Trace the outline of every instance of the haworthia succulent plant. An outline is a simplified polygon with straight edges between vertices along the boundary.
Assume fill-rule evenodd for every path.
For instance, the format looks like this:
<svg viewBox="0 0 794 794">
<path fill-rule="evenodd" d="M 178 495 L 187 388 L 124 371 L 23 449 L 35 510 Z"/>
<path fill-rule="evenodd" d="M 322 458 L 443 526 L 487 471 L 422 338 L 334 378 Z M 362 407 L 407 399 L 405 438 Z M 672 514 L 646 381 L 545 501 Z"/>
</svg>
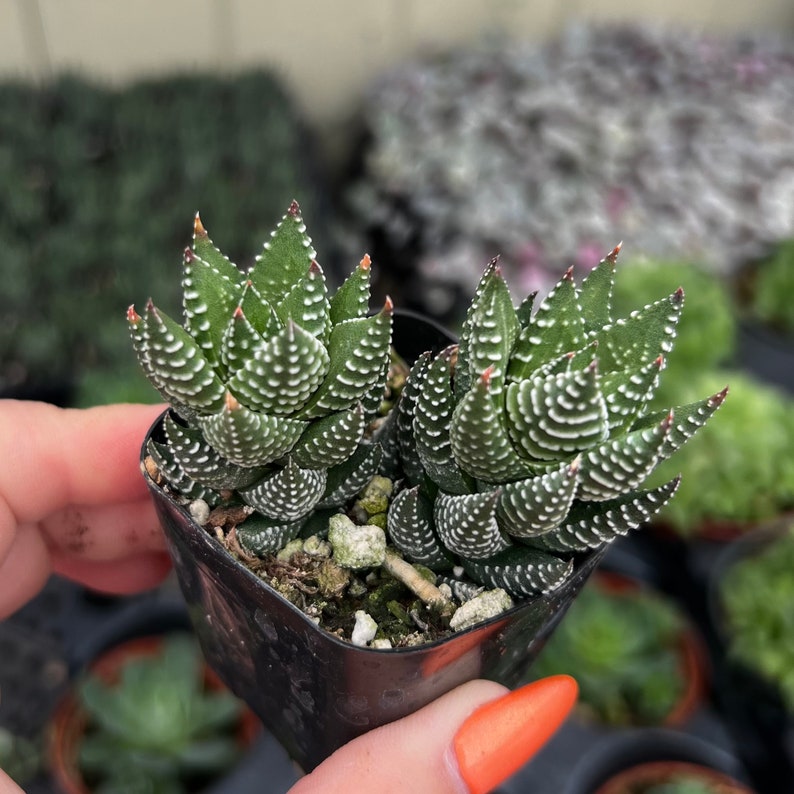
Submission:
<svg viewBox="0 0 794 794">
<path fill-rule="evenodd" d="M 133 345 L 145 373 L 174 408 L 163 424 L 164 440 L 149 442 L 152 461 L 174 491 L 189 499 L 244 506 L 248 518 L 237 526 L 236 538 L 246 551 L 259 555 L 278 551 L 316 517 L 344 510 L 375 475 L 386 475 L 396 483 L 385 520 L 390 542 L 406 559 L 442 572 L 461 568 L 476 584 L 502 588 L 518 598 L 555 589 L 572 573 L 575 555 L 599 547 L 647 520 L 675 493 L 677 479 L 654 489 L 641 488 L 648 475 L 695 433 L 720 405 L 726 393 L 658 413 L 646 411 L 672 345 L 684 298 L 682 289 L 621 319 L 612 318 L 610 304 L 618 246 L 578 286 L 570 269 L 536 308 L 530 295 L 516 309 L 496 259 L 488 263 L 465 320 L 459 344 L 418 358 L 391 413 L 374 425 L 391 362 L 391 301 L 375 314 L 369 311 L 370 259 L 366 256 L 333 296 L 329 295 L 297 205 L 293 203 L 250 270 L 243 274 L 213 244 L 197 215 L 192 246 L 184 255 L 184 319 L 181 325 L 149 302 L 143 314 L 128 310 Z"/>
<path fill-rule="evenodd" d="M 193 246 L 185 251 L 183 272 L 184 318 L 182 326 L 149 302 L 142 316 L 132 306 L 127 313 L 134 349 L 146 374 L 176 412 L 165 420 L 165 443 L 152 442 L 149 450 L 162 474 L 183 496 L 203 498 L 214 504 L 233 497 L 256 509 L 258 515 L 238 527 L 238 539 L 256 553 L 275 551 L 294 536 L 319 502 L 348 500 L 372 474 L 370 452 L 377 449 L 364 438 L 365 429 L 384 386 L 390 351 L 392 306 L 389 300 L 379 313 L 369 314 L 370 260 L 366 256 L 334 296 L 330 297 L 297 204 L 293 203 L 250 270 L 244 274 L 214 246 L 197 214 L 194 225 Z"/>
<path fill-rule="evenodd" d="M 386 448 L 397 441 L 407 481 L 394 500 L 387 520 L 392 541 L 408 558 L 424 564 L 461 565 L 476 582 L 524 596 L 554 589 L 570 575 L 574 555 L 602 546 L 651 518 L 674 494 L 678 480 L 647 491 L 640 487 L 659 462 L 671 455 L 708 420 L 724 399 L 725 391 L 697 403 L 656 414 L 645 413 L 674 340 L 684 296 L 682 289 L 623 318 L 611 318 L 610 301 L 619 245 L 577 286 L 569 269 L 533 313 L 531 297 L 515 308 L 496 259 L 488 264 L 470 307 L 457 349 L 421 359 L 412 369 L 398 409 L 398 421 L 384 426 L 380 440 Z"/>
</svg>

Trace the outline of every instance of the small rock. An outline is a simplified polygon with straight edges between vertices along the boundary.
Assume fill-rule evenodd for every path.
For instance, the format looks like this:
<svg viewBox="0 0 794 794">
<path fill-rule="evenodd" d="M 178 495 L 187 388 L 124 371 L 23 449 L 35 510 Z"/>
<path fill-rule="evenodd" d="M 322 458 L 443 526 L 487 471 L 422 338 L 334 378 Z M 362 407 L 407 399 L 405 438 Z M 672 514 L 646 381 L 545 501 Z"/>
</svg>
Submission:
<svg viewBox="0 0 794 794">
<path fill-rule="evenodd" d="M 365 487 L 360 494 L 357 502 L 367 513 L 370 516 L 380 513 L 384 513 L 388 510 L 389 502 L 393 489 L 392 481 L 385 477 L 376 474 Z"/>
<path fill-rule="evenodd" d="M 303 550 L 303 541 L 298 538 L 287 543 L 276 555 L 277 559 L 284 561 L 288 561 L 293 556 Z"/>
<path fill-rule="evenodd" d="M 351 644 L 361 647 L 367 646 L 375 637 L 378 627 L 374 619 L 366 612 L 358 609 L 355 613 L 355 624 L 351 636 Z"/>
<path fill-rule="evenodd" d="M 382 638 L 380 639 L 375 639 L 371 642 L 370 647 L 374 649 L 390 649 L 393 647 L 391 641 L 387 638 Z"/>
<path fill-rule="evenodd" d="M 386 551 L 386 535 L 382 528 L 371 525 L 357 526 L 344 514 L 336 514 L 330 519 L 328 539 L 333 547 L 333 556 L 336 563 L 343 567 L 356 570 L 380 566 L 384 562 Z"/>
<path fill-rule="evenodd" d="M 308 554 L 315 557 L 328 558 L 332 555 L 332 546 L 318 535 L 312 535 L 303 541 L 303 551 Z"/>
<path fill-rule="evenodd" d="M 202 499 L 195 499 L 188 506 L 188 510 L 191 516 L 200 526 L 204 526 L 208 522 L 210 514 L 210 508 L 207 502 Z"/>
<path fill-rule="evenodd" d="M 500 614 L 514 605 L 510 596 L 503 589 L 494 589 L 482 593 L 464 604 L 456 610 L 450 621 L 450 627 L 455 631 L 460 631 Z"/>
</svg>

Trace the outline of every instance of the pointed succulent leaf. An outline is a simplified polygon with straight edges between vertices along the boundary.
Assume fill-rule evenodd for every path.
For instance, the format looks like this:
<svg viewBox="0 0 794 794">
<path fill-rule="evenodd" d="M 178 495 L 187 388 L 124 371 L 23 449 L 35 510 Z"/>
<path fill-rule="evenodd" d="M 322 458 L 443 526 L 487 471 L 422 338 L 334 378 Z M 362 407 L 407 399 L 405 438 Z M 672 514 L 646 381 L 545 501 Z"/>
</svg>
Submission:
<svg viewBox="0 0 794 794">
<path fill-rule="evenodd" d="M 314 418 L 336 411 L 349 408 L 364 397 L 376 386 L 386 370 L 390 351 L 392 304 L 388 299 L 382 311 L 370 317 L 346 321 L 333 327 L 328 348 L 330 366 L 324 380 L 299 415 L 307 418 Z"/>
<path fill-rule="evenodd" d="M 399 442 L 397 430 L 398 421 L 398 411 L 396 406 L 383 419 L 376 423 L 372 437 L 372 441 L 380 446 L 382 450 L 382 459 L 380 467 L 380 474 L 394 480 L 405 476 L 400 456 Z"/>
<path fill-rule="evenodd" d="M 222 367 L 227 377 L 231 377 L 236 371 L 240 369 L 248 358 L 252 355 L 253 351 L 263 344 L 263 339 L 248 319 L 240 304 L 234 311 L 222 338 L 220 356 L 220 367 L 216 365 L 216 372 Z"/>
<path fill-rule="evenodd" d="M 290 456 L 298 465 L 307 468 L 329 468 L 341 463 L 352 455 L 362 438 L 365 428 L 365 418 L 362 406 L 360 404 L 349 410 L 337 412 L 311 422 L 291 451 Z"/>
<path fill-rule="evenodd" d="M 521 329 L 527 327 L 532 319 L 535 299 L 538 293 L 535 291 L 526 296 L 516 310 L 516 315 Z"/>
<path fill-rule="evenodd" d="M 457 359 L 454 372 L 454 391 L 458 399 L 470 390 L 472 381 L 469 364 L 470 356 L 470 342 L 472 330 L 472 320 L 479 306 L 480 301 L 493 274 L 498 265 L 499 256 L 489 261 L 477 286 L 462 326 L 459 341 Z"/>
<path fill-rule="evenodd" d="M 286 325 L 290 320 L 317 339 L 324 345 L 328 344 L 331 328 L 327 297 L 327 290 L 324 275 L 319 265 L 313 261 L 303 279 L 296 283 L 275 308 L 280 321 Z"/>
<path fill-rule="evenodd" d="M 244 281 L 242 275 L 238 271 L 234 280 L 197 256 L 189 247 L 185 252 L 182 284 L 183 288 L 183 304 L 185 319 L 185 328 L 196 341 L 207 359 L 214 365 L 221 360 L 221 349 L 223 337 L 229 318 L 242 297 Z"/>
<path fill-rule="evenodd" d="M 288 453 L 306 428 L 306 423 L 292 418 L 256 413 L 238 402 L 228 391 L 223 408 L 217 413 L 196 418 L 206 439 L 223 457 L 240 466 L 256 467 L 270 464 Z"/>
<path fill-rule="evenodd" d="M 299 534 L 303 522 L 299 520 L 294 522 L 285 522 L 268 518 L 254 512 L 250 517 L 236 527 L 236 537 L 242 548 L 250 553 L 260 557 L 278 551 Z"/>
<path fill-rule="evenodd" d="M 503 423 L 501 413 L 490 396 L 490 371 L 486 370 L 457 406 L 453 415 L 450 433 L 451 448 L 455 460 L 461 469 L 473 477 L 491 483 L 499 483 L 526 476 L 532 472 L 527 461 L 521 458 L 513 446 Z"/>
<path fill-rule="evenodd" d="M 285 324 L 279 318 L 274 308 L 257 290 L 251 281 L 247 280 L 244 285 L 241 301 L 239 305 L 253 327 L 264 338 L 268 338 L 278 333 Z"/>
<path fill-rule="evenodd" d="M 510 294 L 499 267 L 494 267 L 484 280 L 475 310 L 469 319 L 468 348 L 467 359 L 470 383 L 474 381 L 488 368 L 490 372 L 490 397 L 497 402 L 503 388 L 509 358 L 520 329 L 519 323 Z"/>
<path fill-rule="evenodd" d="M 131 307 L 128 315 L 135 351 L 149 379 L 160 392 L 179 404 L 183 404 L 196 411 L 208 413 L 216 410 L 223 404 L 224 389 L 198 345 L 188 332 L 164 313 L 159 311 L 150 300 L 144 317 L 137 315 Z"/>
<path fill-rule="evenodd" d="M 382 455 L 382 450 L 378 444 L 361 443 L 355 453 L 342 463 L 328 469 L 325 493 L 318 504 L 321 508 L 342 506 L 359 493 L 378 471 Z"/>
<path fill-rule="evenodd" d="M 634 312 L 627 318 L 618 320 L 596 332 L 594 339 L 598 341 L 599 364 L 603 372 L 639 368 L 660 356 L 666 356 L 672 348 L 676 332 L 676 327 L 682 311 L 684 299 L 683 290 L 679 289 L 671 295 Z"/>
<path fill-rule="evenodd" d="M 562 523 L 569 511 L 576 492 L 578 467 L 578 459 L 573 463 L 563 463 L 559 467 L 541 475 L 505 484 L 500 486 L 500 495 L 497 505 L 497 518 L 502 529 L 511 537 L 522 538 L 532 537 L 554 529 Z"/>
<path fill-rule="evenodd" d="M 621 436 L 614 437 L 602 444 L 583 453 L 577 498 L 584 501 L 604 501 L 615 498 L 637 488 L 646 478 L 660 461 L 661 453 L 673 421 L 673 415 L 669 414 L 655 426 L 635 430 Z"/>
<path fill-rule="evenodd" d="M 265 243 L 262 253 L 257 258 L 248 275 L 258 292 L 273 306 L 278 306 L 296 283 L 302 280 L 316 255 L 310 238 L 306 233 L 306 228 L 297 202 L 293 201 L 286 214 L 273 232 L 269 241 Z"/>
<path fill-rule="evenodd" d="M 174 490 L 189 500 L 202 499 L 212 506 L 218 503 L 219 495 L 211 489 L 201 485 L 191 478 L 179 465 L 168 445 L 158 443 L 150 438 L 147 447 L 147 453 L 152 459 L 156 468 Z"/>
<path fill-rule="evenodd" d="M 382 415 L 381 411 L 386 393 L 390 367 L 390 362 L 389 357 L 384 357 L 380 374 L 373 379 L 373 384 L 367 392 L 362 396 L 360 401 L 365 415 L 369 421 L 377 418 Z"/>
<path fill-rule="evenodd" d="M 652 397 L 659 380 L 659 375 L 665 360 L 660 357 L 638 369 L 625 370 L 606 373 L 601 378 L 600 387 L 607 406 L 610 433 L 615 434 L 628 430 L 644 409 Z"/>
<path fill-rule="evenodd" d="M 308 515 L 323 496 L 326 484 L 326 470 L 301 468 L 290 456 L 286 466 L 263 478 L 252 487 L 239 490 L 244 501 L 266 517 L 282 522 L 293 522 Z"/>
<path fill-rule="evenodd" d="M 414 406 L 413 436 L 419 458 L 426 473 L 441 489 L 449 493 L 464 493 L 470 490 L 468 479 L 454 460 L 450 439 L 450 423 L 455 407 L 455 399 L 452 391 L 451 374 L 451 360 L 456 348 L 450 347 L 440 353 L 430 364 L 426 371 Z"/>
<path fill-rule="evenodd" d="M 395 410 L 396 416 L 396 436 L 398 443 L 401 465 L 409 481 L 413 484 L 421 484 L 426 476 L 417 450 L 416 437 L 414 433 L 414 419 L 416 404 L 429 368 L 432 355 L 428 352 L 421 355 L 413 365 L 408 376 Z"/>
<path fill-rule="evenodd" d="M 229 489 L 234 490 L 252 485 L 266 473 L 264 468 L 244 468 L 233 464 L 219 455 L 217 451 L 207 442 L 199 429 L 179 424 L 170 416 L 165 416 L 164 429 L 171 455 L 187 476 L 199 483 L 215 490 Z"/>
<path fill-rule="evenodd" d="M 622 243 L 617 246 L 587 275 L 578 291 L 578 299 L 582 312 L 586 332 L 590 333 L 596 331 L 611 322 L 611 306 L 615 272 L 615 265 L 617 257 L 622 247 Z"/>
<path fill-rule="evenodd" d="M 201 221 L 199 213 L 196 213 L 194 220 L 193 239 L 192 249 L 196 257 L 206 263 L 223 278 L 233 283 L 240 283 L 243 277 L 241 271 L 214 245 Z"/>
<path fill-rule="evenodd" d="M 535 539 L 541 547 L 551 551 L 571 553 L 593 549 L 611 541 L 650 520 L 672 497 L 681 481 L 679 477 L 654 489 L 630 493 L 614 500 L 592 503 L 575 503 L 563 525 L 559 529 Z"/>
<path fill-rule="evenodd" d="M 429 567 L 434 570 L 443 570 L 452 566 L 452 559 L 439 540 L 434 529 L 432 503 L 428 502 L 420 493 L 419 485 L 399 492 L 393 499 L 388 512 L 387 525 L 390 540 L 403 555 L 413 562 Z"/>
<path fill-rule="evenodd" d="M 501 531 L 496 520 L 496 508 L 500 492 L 496 490 L 491 492 L 450 495 L 439 491 L 434 504 L 434 521 L 439 538 L 446 548 L 466 559 L 482 559 L 493 555 L 511 545 L 509 540 Z"/>
<path fill-rule="evenodd" d="M 721 391 L 705 399 L 677 407 L 672 410 L 673 420 L 670 430 L 660 451 L 660 459 L 664 460 L 670 457 L 704 425 L 723 403 L 728 393 L 727 387 Z M 633 429 L 639 429 L 651 426 L 663 419 L 667 412 L 654 413 L 643 417 L 634 424 Z"/>
<path fill-rule="evenodd" d="M 482 583 L 491 588 L 501 588 L 517 599 L 553 591 L 563 584 L 573 572 L 573 564 L 571 560 L 564 560 L 539 550 L 514 546 L 488 559 L 463 561 L 463 567 L 474 580 Z"/>
<path fill-rule="evenodd" d="M 293 415 L 305 406 L 328 373 L 330 364 L 328 353 L 320 341 L 290 321 L 279 334 L 266 341 L 262 341 L 251 353 L 243 367 L 236 372 L 228 382 L 228 388 L 242 404 L 256 411 L 279 415 Z"/>
<path fill-rule="evenodd" d="M 530 376 L 538 367 L 562 354 L 579 349 L 585 341 L 585 328 L 571 269 L 570 268 L 541 303 L 527 326 L 523 328 L 515 344 L 507 375 L 508 381 L 513 382 L 522 380 Z"/>
<path fill-rule="evenodd" d="M 357 268 L 349 275 L 330 300 L 330 316 L 332 324 L 336 325 L 347 320 L 365 317 L 369 309 L 371 273 L 371 261 L 369 255 L 365 255 L 361 260 Z"/>
<path fill-rule="evenodd" d="M 527 456 L 536 460 L 562 460 L 601 442 L 607 437 L 607 408 L 599 387 L 597 368 L 594 364 L 582 370 L 550 375 L 509 384 L 506 395 L 506 407 L 508 418 L 508 430 L 513 441 Z"/>
</svg>

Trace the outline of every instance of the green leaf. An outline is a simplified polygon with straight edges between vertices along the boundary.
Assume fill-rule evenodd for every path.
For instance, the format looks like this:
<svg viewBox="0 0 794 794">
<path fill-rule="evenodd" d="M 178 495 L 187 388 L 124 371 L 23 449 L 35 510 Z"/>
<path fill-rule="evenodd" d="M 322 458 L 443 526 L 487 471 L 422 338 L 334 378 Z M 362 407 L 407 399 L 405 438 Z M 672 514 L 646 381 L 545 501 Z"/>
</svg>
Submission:
<svg viewBox="0 0 794 794">
<path fill-rule="evenodd" d="M 433 519 L 433 506 L 419 493 L 419 485 L 399 492 L 392 501 L 387 516 L 387 527 L 390 540 L 405 557 L 412 561 L 437 571 L 452 567 L 452 560 L 435 533 Z"/>
<path fill-rule="evenodd" d="M 266 473 L 264 468 L 244 468 L 231 463 L 219 455 L 213 447 L 207 443 L 199 429 L 185 426 L 175 422 L 171 416 L 166 416 L 163 424 L 171 455 L 184 473 L 193 480 L 214 490 L 235 489 L 249 486 Z"/>
<path fill-rule="evenodd" d="M 430 366 L 431 354 L 427 352 L 421 355 L 411 368 L 399 400 L 394 411 L 396 415 L 396 428 L 395 432 L 399 448 L 400 462 L 407 478 L 413 484 L 420 484 L 424 481 L 425 473 L 417 448 L 417 443 L 414 431 L 414 419 L 416 404 Z"/>
<path fill-rule="evenodd" d="M 501 485 L 499 499 L 497 505 L 497 518 L 502 529 L 512 537 L 521 538 L 532 537 L 551 530 L 560 525 L 567 515 L 576 492 L 577 483 L 578 463 L 563 463 L 558 468 L 540 475 Z"/>
<path fill-rule="evenodd" d="M 598 548 L 646 522 L 662 508 L 672 497 L 681 481 L 678 477 L 657 488 L 628 494 L 617 499 L 601 502 L 575 503 L 563 525 L 558 529 L 539 537 L 535 540 L 541 547 L 549 550 L 569 553 Z"/>
<path fill-rule="evenodd" d="M 450 495 L 439 491 L 434 503 L 434 520 L 438 536 L 446 548 L 466 559 L 480 559 L 489 557 L 511 545 L 509 539 L 501 531 L 496 520 L 496 509 L 499 495 L 498 491 L 457 495 Z"/>
<path fill-rule="evenodd" d="M 331 325 L 327 297 L 327 291 L 324 274 L 318 264 L 313 261 L 304 277 L 295 284 L 276 308 L 277 315 L 285 326 L 291 320 L 321 342 L 324 346 L 328 344 L 331 329 Z"/>
<path fill-rule="evenodd" d="M 362 438 L 365 430 L 365 416 L 360 404 L 351 409 L 331 414 L 311 422 L 291 451 L 290 456 L 299 465 L 306 468 L 328 468 L 341 463 L 353 454 Z"/>
<path fill-rule="evenodd" d="M 615 273 L 615 263 L 622 246 L 621 243 L 612 250 L 585 278 L 578 292 L 578 301 L 581 308 L 586 332 L 591 334 L 611 322 L 611 307 Z"/>
<path fill-rule="evenodd" d="M 392 304 L 388 301 L 382 311 L 370 317 L 346 321 L 333 328 L 328 348 L 330 366 L 325 378 L 311 399 L 299 414 L 303 417 L 313 418 L 351 407 L 369 393 L 382 377 L 388 362 L 390 349 Z"/>
<path fill-rule="evenodd" d="M 515 445 L 531 458 L 542 461 L 560 460 L 570 457 L 603 441 L 608 433 L 606 404 L 600 390 L 596 366 L 592 365 L 582 370 L 554 374 L 510 384 L 507 389 L 506 402 L 509 435 Z"/>
<path fill-rule="evenodd" d="M 661 460 L 661 454 L 674 417 L 670 414 L 653 427 L 639 429 L 611 439 L 595 448 L 583 453 L 579 477 L 578 499 L 585 501 L 603 501 L 616 498 L 633 490 L 641 484 Z"/>
<path fill-rule="evenodd" d="M 227 393 L 224 407 L 218 413 L 197 418 L 206 439 L 223 457 L 240 466 L 256 467 L 270 464 L 288 453 L 306 428 L 306 423 L 295 419 L 253 412 L 238 402 L 231 393 Z"/>
<path fill-rule="evenodd" d="M 507 378 L 508 382 L 520 381 L 531 376 L 536 369 L 547 362 L 564 354 L 581 348 L 585 341 L 585 326 L 578 300 L 571 269 L 569 269 L 541 303 L 527 326 L 522 329 L 515 344 L 508 369 Z"/>
<path fill-rule="evenodd" d="M 434 359 L 425 372 L 414 406 L 413 439 L 423 468 L 429 477 L 443 490 L 449 493 L 466 493 L 469 489 L 468 479 L 454 460 L 450 438 L 450 425 L 455 405 L 451 379 L 451 360 L 456 348 L 452 346 L 443 351 Z"/>
<path fill-rule="evenodd" d="M 309 237 L 297 202 L 293 201 L 286 214 L 271 235 L 271 239 L 265 243 L 262 251 L 249 273 L 249 277 L 258 292 L 275 307 L 281 303 L 294 285 L 303 279 L 316 255 Z"/>
<path fill-rule="evenodd" d="M 573 570 L 572 561 L 561 559 L 538 550 L 514 546 L 490 558 L 482 560 L 463 560 L 462 564 L 467 573 L 475 580 L 491 588 L 502 588 L 515 598 L 523 598 L 553 591 L 562 585 L 570 576 Z"/>
<path fill-rule="evenodd" d="M 201 485 L 191 478 L 182 468 L 176 460 L 172 451 L 167 445 L 158 443 L 150 439 L 147 445 L 147 453 L 151 458 L 160 474 L 165 478 L 173 489 L 189 500 L 202 499 L 212 506 L 218 503 L 219 495 L 211 489 Z"/>
<path fill-rule="evenodd" d="M 317 507 L 323 508 L 330 507 L 342 507 L 353 497 L 359 493 L 378 471 L 383 452 L 379 445 L 362 442 L 354 454 L 345 461 L 329 469 L 327 475 L 327 481 L 325 493 Z"/>
<path fill-rule="evenodd" d="M 244 501 L 265 516 L 281 522 L 291 523 L 308 515 L 320 500 L 324 493 L 326 485 L 326 471 L 321 469 L 300 468 L 290 456 L 286 466 L 263 478 L 252 487 L 240 490 L 240 494 Z"/>
<path fill-rule="evenodd" d="M 281 522 L 255 513 L 236 527 L 236 536 L 241 546 L 250 553 L 260 557 L 278 551 L 299 534 L 303 521 L 299 520 L 294 522 Z"/>
<path fill-rule="evenodd" d="M 649 362 L 666 355 L 671 351 L 676 332 L 676 327 L 682 311 L 684 298 L 683 290 L 680 289 L 668 297 L 648 305 L 638 311 L 632 312 L 628 318 L 618 320 L 596 332 L 592 338 L 598 342 L 599 366 L 603 372 L 641 368 Z"/>
<path fill-rule="evenodd" d="M 339 324 L 347 320 L 365 317 L 369 310 L 371 274 L 371 261 L 369 256 L 365 255 L 361 260 L 358 266 L 348 277 L 339 288 L 330 301 L 330 317 L 333 325 Z"/>
<path fill-rule="evenodd" d="M 451 447 L 455 460 L 461 469 L 473 477 L 491 483 L 498 483 L 527 476 L 532 472 L 528 462 L 517 454 L 502 422 L 502 414 L 490 396 L 490 371 L 486 370 L 458 405 L 453 415 L 450 436 Z"/>
<path fill-rule="evenodd" d="M 165 314 L 161 312 L 149 301 L 143 319 L 130 308 L 128 315 L 134 347 L 137 355 L 150 382 L 165 396 L 198 412 L 207 413 L 217 410 L 223 404 L 224 388 L 197 344 L 186 330 Z"/>
<path fill-rule="evenodd" d="M 600 388 L 606 402 L 609 419 L 608 418 L 610 432 L 614 434 L 628 430 L 641 413 L 652 397 L 659 380 L 659 375 L 664 363 L 662 356 L 638 369 L 625 370 L 606 373 L 600 378 Z"/>
<path fill-rule="evenodd" d="M 234 283 L 241 283 L 242 275 L 239 269 L 214 245 L 201 221 L 199 214 L 197 212 L 194 220 L 193 241 L 193 251 L 196 257 L 206 263 L 224 279 Z"/>
<path fill-rule="evenodd" d="M 279 334 L 261 343 L 252 350 L 244 365 L 228 382 L 228 388 L 240 402 L 253 410 L 278 415 L 293 415 L 302 409 L 314 394 L 328 373 L 330 365 L 328 353 L 320 341 L 290 320 Z"/>
<path fill-rule="evenodd" d="M 475 381 L 485 370 L 490 370 L 490 395 L 493 400 L 498 401 L 503 389 L 509 358 L 520 329 L 519 324 L 508 288 L 503 278 L 499 267 L 494 267 L 483 279 L 475 310 L 469 318 L 467 361 L 470 382 Z"/>
</svg>

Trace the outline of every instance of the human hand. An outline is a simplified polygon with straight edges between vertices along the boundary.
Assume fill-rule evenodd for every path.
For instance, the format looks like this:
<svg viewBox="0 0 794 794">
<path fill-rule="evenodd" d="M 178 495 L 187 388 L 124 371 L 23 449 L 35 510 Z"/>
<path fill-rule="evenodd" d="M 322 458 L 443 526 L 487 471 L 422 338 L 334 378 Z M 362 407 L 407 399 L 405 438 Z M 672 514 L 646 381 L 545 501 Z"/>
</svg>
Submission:
<svg viewBox="0 0 794 794">
<path fill-rule="evenodd" d="M 171 567 L 154 509 L 139 469 L 140 446 L 147 430 L 162 410 L 163 406 L 119 405 L 80 410 L 59 408 L 43 403 L 0 400 L 0 446 L 5 464 L 0 471 L 0 620 L 9 615 L 36 594 L 53 572 L 108 593 L 131 593 L 158 585 Z"/>
<path fill-rule="evenodd" d="M 156 586 L 171 568 L 158 521 L 139 468 L 140 445 L 147 430 L 162 410 L 161 406 L 116 405 L 83 410 L 61 409 L 42 403 L 0 400 L 0 440 L 7 466 L 0 472 L 0 620 L 35 595 L 53 572 L 106 592 L 128 593 Z M 558 675 L 510 693 L 498 683 L 475 680 L 455 689 L 414 714 L 366 734 L 344 746 L 292 788 L 290 794 L 343 794 L 350 790 L 422 794 L 484 794 L 520 768 L 558 728 L 574 704 L 577 690 L 574 680 Z M 20 790 L 0 769 L 0 794 L 20 794 Z"/>
</svg>

